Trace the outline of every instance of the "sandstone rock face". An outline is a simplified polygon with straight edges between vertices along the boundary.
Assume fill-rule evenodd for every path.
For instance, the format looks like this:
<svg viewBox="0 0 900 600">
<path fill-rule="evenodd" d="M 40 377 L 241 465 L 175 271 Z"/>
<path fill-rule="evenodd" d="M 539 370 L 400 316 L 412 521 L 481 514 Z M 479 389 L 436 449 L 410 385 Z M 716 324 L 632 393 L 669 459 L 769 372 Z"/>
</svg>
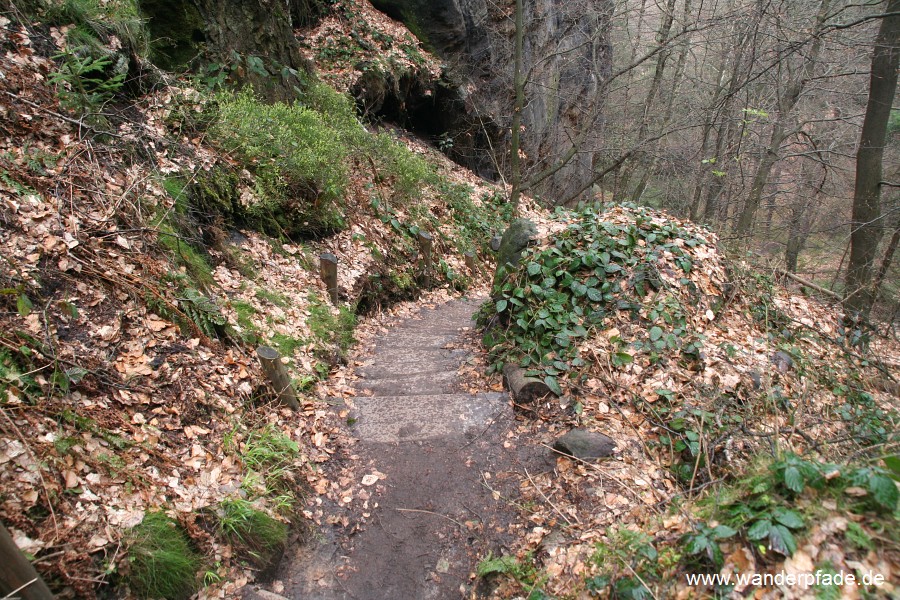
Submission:
<svg viewBox="0 0 900 600">
<path fill-rule="evenodd" d="M 595 150 L 601 147 L 599 129 L 603 97 L 602 84 L 609 76 L 611 56 L 608 34 L 612 3 L 608 0 L 525 0 L 524 64 L 528 80 L 523 118 L 522 148 L 530 174 L 543 171 L 569 150 L 581 131 L 587 131 L 573 160 L 530 190 L 553 204 L 565 201 L 588 189 Z M 505 171 L 506 156 L 487 157 L 491 151 L 475 138 L 490 136 L 493 148 L 502 148 L 508 139 L 513 100 L 513 9 L 511 0 L 372 0 L 375 7 L 396 19 L 402 20 L 421 41 L 447 64 L 449 78 L 457 83 L 461 101 L 465 104 L 467 119 L 450 131 L 463 147 L 477 146 L 476 169 L 484 173 L 490 163 Z"/>
</svg>

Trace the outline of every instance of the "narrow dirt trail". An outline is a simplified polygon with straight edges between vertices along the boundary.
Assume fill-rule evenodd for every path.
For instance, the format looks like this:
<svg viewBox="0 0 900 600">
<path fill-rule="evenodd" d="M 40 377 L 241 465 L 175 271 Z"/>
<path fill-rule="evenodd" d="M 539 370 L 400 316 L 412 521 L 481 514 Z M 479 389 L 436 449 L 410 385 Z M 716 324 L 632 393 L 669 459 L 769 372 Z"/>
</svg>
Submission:
<svg viewBox="0 0 900 600">
<path fill-rule="evenodd" d="M 474 566 L 488 551 L 499 552 L 515 509 L 504 499 L 518 480 L 512 473 L 522 470 L 516 445 L 504 444 L 514 419 L 505 394 L 490 392 L 471 394 L 462 391 L 457 370 L 470 357 L 465 338 L 478 302 L 455 300 L 434 308 L 427 308 L 377 338 L 374 353 L 355 371 L 358 376 L 351 434 L 358 439 L 354 452 L 359 455 L 356 477 L 376 471 L 384 475 L 367 501 L 353 512 L 364 523 L 361 530 L 348 535 L 347 526 L 319 532 L 319 540 L 310 542 L 285 559 L 279 578 L 284 585 L 282 594 L 290 598 L 380 600 L 452 599 L 470 596 Z"/>
</svg>

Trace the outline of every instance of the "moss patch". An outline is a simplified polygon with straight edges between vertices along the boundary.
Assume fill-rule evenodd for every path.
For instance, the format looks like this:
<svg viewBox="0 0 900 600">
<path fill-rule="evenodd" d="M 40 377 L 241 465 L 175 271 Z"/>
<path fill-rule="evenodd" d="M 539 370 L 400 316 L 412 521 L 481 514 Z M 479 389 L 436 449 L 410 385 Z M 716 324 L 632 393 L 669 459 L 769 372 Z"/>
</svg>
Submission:
<svg viewBox="0 0 900 600">
<path fill-rule="evenodd" d="M 127 580 L 133 592 L 140 598 L 157 598 L 178 599 L 190 597 L 198 587 L 197 573 L 201 566 L 200 558 L 190 545 L 187 537 L 176 522 L 161 512 L 148 512 L 142 522 L 133 529 L 128 537 L 128 558 L 130 565 L 130 571 Z"/>
</svg>

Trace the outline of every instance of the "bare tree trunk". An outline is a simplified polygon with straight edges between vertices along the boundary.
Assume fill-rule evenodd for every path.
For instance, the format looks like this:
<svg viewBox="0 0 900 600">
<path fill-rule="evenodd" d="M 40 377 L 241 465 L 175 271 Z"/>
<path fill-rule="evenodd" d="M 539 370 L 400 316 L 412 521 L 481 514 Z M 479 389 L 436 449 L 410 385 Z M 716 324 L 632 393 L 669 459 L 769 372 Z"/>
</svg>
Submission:
<svg viewBox="0 0 900 600">
<path fill-rule="evenodd" d="M 673 116 L 676 96 L 684 73 L 688 50 L 690 46 L 690 36 L 686 36 L 680 43 L 680 49 L 673 76 L 671 90 L 668 95 L 668 99 L 663 114 L 659 131 L 666 130 Z M 652 156 L 650 164 L 646 166 L 642 177 L 632 195 L 632 201 L 636 203 L 640 200 L 648 184 L 650 178 L 655 169 L 659 159 L 658 150 L 661 142 L 657 141 L 652 146 Z M 683 26 L 686 27 L 690 17 L 691 7 L 691 0 L 685 0 L 683 11 Z M 674 1 L 672 7 L 674 11 Z"/>
<path fill-rule="evenodd" d="M 875 278 L 873 286 L 873 295 L 877 298 L 887 273 L 890 269 L 891 265 L 897 249 L 900 244 L 900 220 L 897 224 L 883 256 L 882 261 Z"/>
<path fill-rule="evenodd" d="M 525 101 L 525 80 L 523 67 L 524 39 L 525 33 L 523 0 L 515 0 L 514 63 L 514 93 L 515 97 L 511 122 L 510 153 L 510 179 L 511 189 L 509 201 L 515 211 L 517 211 L 522 187 L 522 180 L 520 150 L 520 137 L 521 119 Z"/>
<path fill-rule="evenodd" d="M 886 132 L 897 83 L 897 71 L 900 61 L 900 0 L 887 0 L 887 16 L 883 18 L 875 42 L 871 69 L 869 95 L 857 156 L 856 175 L 851 224 L 851 248 L 845 287 L 844 310 L 852 318 L 867 318 L 876 297 L 872 280 L 872 269 L 882 232 L 880 197 L 882 173 L 882 161 L 886 139 Z"/>
<path fill-rule="evenodd" d="M 761 200 L 763 192 L 768 182 L 771 169 L 779 159 L 780 146 L 787 136 L 786 123 L 798 101 L 807 81 L 813 76 L 818 56 L 822 46 L 820 34 L 828 15 L 829 0 L 822 0 L 817 14 L 812 37 L 812 44 L 809 52 L 804 59 L 803 66 L 795 80 L 788 82 L 782 94 L 780 94 L 777 103 L 777 114 L 768 145 L 758 167 L 746 201 L 734 231 L 741 236 L 750 234 Z"/>
<path fill-rule="evenodd" d="M 651 114 L 656 97 L 659 93 L 669 54 L 668 42 L 674 20 L 674 14 L 676 0 L 667 0 L 661 19 L 656 39 L 660 50 L 657 55 L 653 78 L 645 100 L 642 112 L 641 121 L 637 137 L 638 144 L 648 136 Z M 644 152 L 636 153 L 634 160 L 629 161 L 622 173 L 621 180 L 622 189 L 627 192 L 628 183 L 639 162 L 643 160 Z"/>
</svg>

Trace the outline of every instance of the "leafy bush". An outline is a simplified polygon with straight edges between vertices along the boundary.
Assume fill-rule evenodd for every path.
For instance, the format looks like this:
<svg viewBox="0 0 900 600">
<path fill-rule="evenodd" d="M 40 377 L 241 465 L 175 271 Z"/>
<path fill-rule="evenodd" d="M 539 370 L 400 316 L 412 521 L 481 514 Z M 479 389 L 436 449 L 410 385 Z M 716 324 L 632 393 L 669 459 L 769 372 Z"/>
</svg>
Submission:
<svg viewBox="0 0 900 600">
<path fill-rule="evenodd" d="M 75 45 L 98 47 L 100 43 L 108 44 L 112 36 L 117 37 L 127 51 L 145 57 L 149 51 L 149 35 L 139 9 L 135 0 L 56 0 L 46 4 L 46 20 L 53 25 L 75 25 L 75 29 L 69 32 L 69 41 Z"/>
<path fill-rule="evenodd" d="M 277 236 L 311 236 L 331 234 L 345 226 L 342 204 L 348 181 L 348 162 L 351 152 L 348 142 L 349 132 L 335 129 L 335 121 L 312 109 L 295 104 L 265 104 L 257 100 L 248 88 L 233 96 L 222 96 L 220 107 L 220 121 L 213 128 L 214 135 L 224 147 L 255 166 L 257 203 L 247 208 L 248 220 L 256 221 L 258 228 Z"/>
<path fill-rule="evenodd" d="M 201 565 L 200 557 L 190 546 L 188 539 L 176 522 L 161 512 L 148 512 L 141 523 L 132 529 L 128 537 L 128 559 L 130 563 L 129 585 L 138 597 L 177 599 L 190 597 L 197 588 L 197 573 Z"/>
<path fill-rule="evenodd" d="M 597 593 L 607 589 L 613 597 L 637 600 L 646 600 L 657 597 L 648 586 L 657 584 L 671 574 L 673 568 L 678 562 L 680 555 L 672 548 L 664 548 L 659 552 L 653 539 L 645 533 L 622 528 L 608 530 L 607 541 L 597 544 L 591 560 L 598 575 L 586 580 L 587 590 Z"/>
<path fill-rule="evenodd" d="M 81 116 L 101 112 L 103 108 L 121 89 L 127 72 L 127 64 L 124 70 L 113 64 L 113 60 L 107 56 L 81 55 L 68 49 L 54 56 L 60 63 L 59 69 L 51 74 L 49 81 L 57 86 L 60 103 L 63 107 L 74 111 Z"/>
<path fill-rule="evenodd" d="M 366 158 L 375 168 L 373 175 L 383 183 L 390 184 L 393 198 L 406 204 L 418 197 L 423 187 L 437 183 L 438 179 L 427 162 L 385 134 L 369 134 L 358 121 L 351 100 L 323 84 L 310 84 L 300 102 L 292 104 L 266 104 L 256 99 L 249 88 L 235 95 L 220 95 L 220 120 L 213 128 L 213 133 L 223 147 L 255 166 L 257 201 L 241 208 L 244 220 L 252 227 L 278 237 L 287 236 L 313 237 L 330 234 L 345 228 L 344 207 L 352 162 Z"/>
<path fill-rule="evenodd" d="M 707 243 L 676 224 L 645 209 L 633 209 L 634 220 L 625 226 L 606 221 L 603 215 L 590 209 L 581 212 L 558 212 L 558 218 L 568 222 L 568 227 L 557 235 L 550 247 L 525 249 L 518 270 L 497 279 L 492 290 L 493 304 L 485 305 L 478 316 L 481 325 L 498 320 L 507 326 L 490 328 L 482 341 L 497 359 L 495 367 L 506 361 L 515 361 L 543 376 L 546 384 L 559 394 L 561 388 L 559 380 L 586 364 L 578 352 L 579 345 L 601 325 L 606 317 L 619 311 L 628 311 L 636 320 L 648 295 L 657 292 L 643 327 L 646 337 L 631 344 L 633 349 L 651 354 L 669 351 L 681 360 L 690 360 L 698 355 L 701 340 L 688 328 L 676 293 L 699 294 L 688 276 L 694 266 L 683 246 L 690 248 Z M 658 266 L 662 256 L 680 273 L 681 288 L 677 290 L 660 275 Z M 616 337 L 619 348 L 610 356 L 613 366 L 626 365 L 634 359 L 626 350 L 624 341 Z"/>
</svg>

